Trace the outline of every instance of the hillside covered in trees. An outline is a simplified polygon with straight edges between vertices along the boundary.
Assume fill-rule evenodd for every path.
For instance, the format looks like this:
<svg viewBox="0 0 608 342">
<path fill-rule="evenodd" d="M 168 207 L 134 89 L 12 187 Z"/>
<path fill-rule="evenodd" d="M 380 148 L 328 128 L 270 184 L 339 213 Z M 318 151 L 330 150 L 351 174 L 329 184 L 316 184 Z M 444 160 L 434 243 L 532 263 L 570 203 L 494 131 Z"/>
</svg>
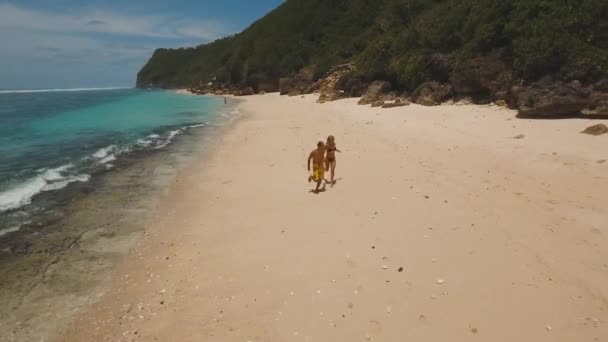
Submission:
<svg viewBox="0 0 608 342">
<path fill-rule="evenodd" d="M 167 88 L 203 86 L 211 82 L 216 86 L 251 89 L 255 92 L 278 90 L 282 78 L 305 79 L 312 83 L 320 78 L 335 66 L 350 62 L 354 67 L 350 76 L 365 85 L 377 80 L 389 81 L 393 89 L 412 93 L 427 81 L 450 85 L 449 94 L 480 94 L 484 97 L 508 100 L 513 85 L 577 81 L 569 91 L 586 93 L 585 86 L 595 86 L 594 90 L 608 91 L 608 0 L 520 0 L 506 1 L 484 0 L 287 0 L 286 2 L 239 34 L 193 48 L 171 49 L 158 49 L 138 74 L 137 86 Z M 564 93 L 560 86 L 543 91 Z"/>
</svg>

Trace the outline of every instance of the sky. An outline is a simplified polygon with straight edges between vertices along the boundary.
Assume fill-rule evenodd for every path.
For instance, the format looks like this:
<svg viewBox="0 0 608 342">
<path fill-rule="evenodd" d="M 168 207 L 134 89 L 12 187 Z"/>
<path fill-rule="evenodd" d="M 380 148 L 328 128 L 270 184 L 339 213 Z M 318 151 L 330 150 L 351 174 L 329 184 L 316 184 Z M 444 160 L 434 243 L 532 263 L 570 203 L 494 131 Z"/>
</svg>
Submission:
<svg viewBox="0 0 608 342">
<path fill-rule="evenodd" d="M 281 4 L 284 0 L 114 0 L 97 1 L 57 0 L 22 0 L 8 1 L 0 0 L 0 89 L 43 89 L 99 87 L 127 87 L 134 86 L 137 73 L 157 48 L 196 46 L 243 30 L 256 20 Z"/>
</svg>

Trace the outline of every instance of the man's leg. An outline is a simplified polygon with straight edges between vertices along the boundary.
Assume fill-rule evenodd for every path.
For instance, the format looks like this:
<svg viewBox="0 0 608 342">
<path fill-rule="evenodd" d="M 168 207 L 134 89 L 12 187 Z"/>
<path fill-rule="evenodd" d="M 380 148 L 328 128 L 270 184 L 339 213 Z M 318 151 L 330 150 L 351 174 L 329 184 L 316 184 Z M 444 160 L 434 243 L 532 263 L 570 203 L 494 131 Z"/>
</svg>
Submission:
<svg viewBox="0 0 608 342">
<path fill-rule="evenodd" d="M 317 179 L 317 183 L 316 187 L 315 192 L 319 192 L 320 190 L 321 185 L 323 181 L 323 180 L 320 176 L 318 180 Z"/>
</svg>

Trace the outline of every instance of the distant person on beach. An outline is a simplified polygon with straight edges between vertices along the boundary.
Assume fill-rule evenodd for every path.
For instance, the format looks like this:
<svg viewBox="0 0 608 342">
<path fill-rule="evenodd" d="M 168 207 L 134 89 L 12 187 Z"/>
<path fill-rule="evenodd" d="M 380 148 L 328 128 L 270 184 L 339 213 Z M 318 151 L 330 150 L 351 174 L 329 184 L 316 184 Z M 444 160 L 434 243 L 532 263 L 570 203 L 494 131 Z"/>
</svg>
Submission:
<svg viewBox="0 0 608 342">
<path fill-rule="evenodd" d="M 224 103 L 227 104 L 227 99 L 228 98 L 224 97 Z"/>
<path fill-rule="evenodd" d="M 326 171 L 331 171 L 331 177 L 330 182 L 332 185 L 335 184 L 335 173 L 336 161 L 335 152 L 342 152 L 338 149 L 337 149 L 334 136 L 330 135 L 327 139 L 326 146 L 325 145 L 326 151 Z"/>
<path fill-rule="evenodd" d="M 325 145 L 322 141 L 318 141 L 317 148 L 310 153 L 307 163 L 307 167 L 309 172 L 311 171 L 311 159 L 312 161 L 312 167 L 313 165 L 312 175 L 310 175 L 308 180 L 310 183 L 313 179 L 316 183 L 316 187 L 314 191 L 315 193 L 319 193 L 322 189 L 321 190 L 321 185 L 324 181 L 325 163 Z"/>
</svg>

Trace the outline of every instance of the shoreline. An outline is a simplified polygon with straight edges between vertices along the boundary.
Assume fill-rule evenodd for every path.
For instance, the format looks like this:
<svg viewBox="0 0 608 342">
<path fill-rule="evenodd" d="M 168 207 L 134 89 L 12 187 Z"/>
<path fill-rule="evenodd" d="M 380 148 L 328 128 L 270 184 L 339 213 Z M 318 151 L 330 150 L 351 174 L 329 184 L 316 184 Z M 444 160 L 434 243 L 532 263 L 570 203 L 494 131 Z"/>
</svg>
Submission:
<svg viewBox="0 0 608 342">
<path fill-rule="evenodd" d="M 0 271 L 3 279 L 0 300 L 7 309 L 0 314 L 0 320 L 6 331 L 0 341 L 55 339 L 79 310 L 94 303 L 106 289 L 107 278 L 114 268 L 140 239 L 145 227 L 159 201 L 165 194 L 176 172 L 190 163 L 210 145 L 220 129 L 218 127 L 232 119 L 219 115 L 225 111 L 235 115 L 235 105 L 222 109 L 204 125 L 193 125 L 180 128 L 181 134 L 176 134 L 157 148 L 126 153 L 112 160 L 113 169 L 98 172 L 87 182 L 69 184 L 65 189 L 39 194 L 32 205 L 39 206 L 52 198 L 53 202 L 18 231 L 0 237 L 2 244 Z"/>
<path fill-rule="evenodd" d="M 608 335 L 608 295 L 603 284 L 608 283 L 608 259 L 606 192 L 605 138 L 579 134 L 589 121 L 576 119 L 546 122 L 515 120 L 515 112 L 494 106 L 450 105 L 435 107 L 410 106 L 383 110 L 355 105 L 357 98 L 316 105 L 313 96 L 288 98 L 272 94 L 244 98 L 241 118 L 222 133 L 207 154 L 180 172 L 157 210 L 143 238 L 116 269 L 108 292 L 70 327 L 63 340 L 297 341 L 384 340 L 466 341 L 476 336 L 491 341 L 522 340 L 539 341 L 600 340 Z M 321 195 L 309 194 L 304 159 L 317 140 L 334 134 L 343 153 L 338 155 L 337 185 Z"/>
</svg>

